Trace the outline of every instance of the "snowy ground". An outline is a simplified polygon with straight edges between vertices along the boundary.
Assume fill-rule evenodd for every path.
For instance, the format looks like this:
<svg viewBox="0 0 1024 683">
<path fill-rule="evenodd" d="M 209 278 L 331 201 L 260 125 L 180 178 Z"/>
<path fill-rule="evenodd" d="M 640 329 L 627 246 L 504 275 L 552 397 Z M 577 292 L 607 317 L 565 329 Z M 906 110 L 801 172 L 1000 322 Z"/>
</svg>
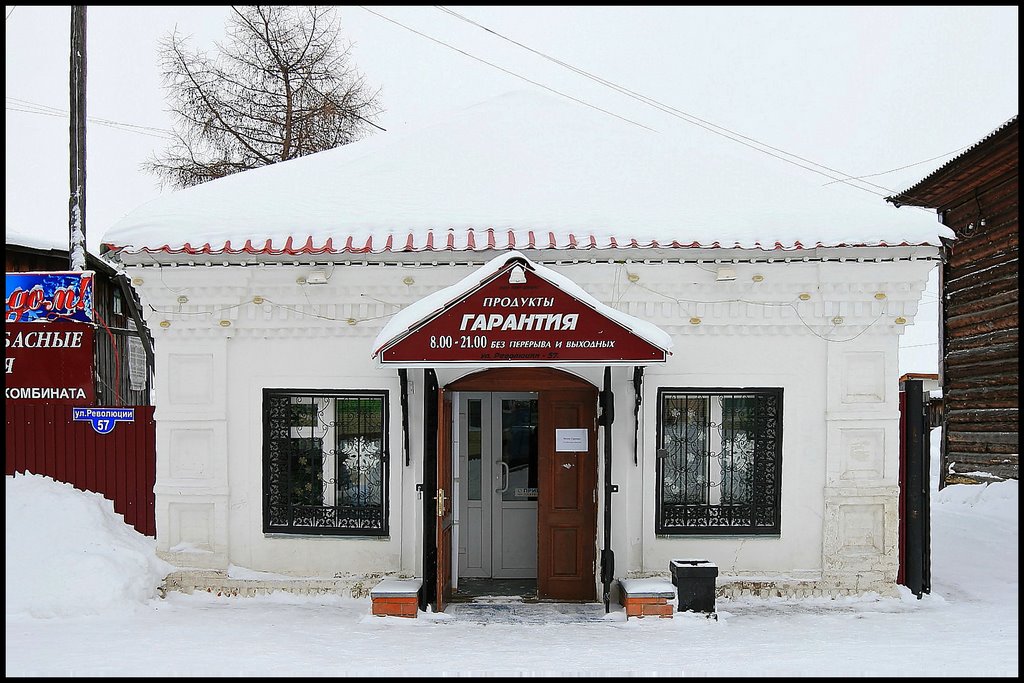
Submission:
<svg viewBox="0 0 1024 683">
<path fill-rule="evenodd" d="M 626 619 L 621 609 L 586 620 L 553 619 L 540 624 L 527 614 L 519 623 L 458 613 L 422 614 L 416 619 L 371 616 L 369 599 L 296 597 L 279 594 L 256 598 L 220 598 L 206 594 L 157 596 L 155 589 L 167 568 L 154 554 L 155 542 L 126 526 L 106 499 L 36 475 L 6 477 L 6 676 L 319 676 L 561 676 L 606 677 L 629 676 L 918 676 L 1017 677 L 1018 669 L 1018 490 L 1016 481 L 932 491 L 932 592 L 919 600 L 907 592 L 898 598 L 717 600 L 718 621 L 679 612 L 673 619 Z"/>
</svg>

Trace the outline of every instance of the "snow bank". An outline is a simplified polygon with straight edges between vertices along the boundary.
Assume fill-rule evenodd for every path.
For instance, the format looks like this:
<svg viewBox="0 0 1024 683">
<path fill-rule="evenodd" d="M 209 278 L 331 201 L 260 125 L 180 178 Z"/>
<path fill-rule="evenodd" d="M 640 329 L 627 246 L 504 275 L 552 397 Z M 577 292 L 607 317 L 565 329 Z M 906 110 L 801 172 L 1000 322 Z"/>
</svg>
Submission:
<svg viewBox="0 0 1024 683">
<path fill-rule="evenodd" d="M 158 587 L 172 567 L 155 555 L 155 539 L 144 536 L 124 522 L 123 516 L 114 512 L 112 502 L 93 492 L 85 492 L 47 477 L 31 474 L 6 476 L 6 614 L 24 613 L 37 617 L 74 616 L 132 609 L 156 597 Z"/>
<path fill-rule="evenodd" d="M 1006 520 L 1018 520 L 1018 480 L 1011 479 L 1002 481 L 980 484 L 961 484 L 948 486 L 933 494 L 932 504 L 946 506 L 965 506 L 975 513 Z"/>
</svg>

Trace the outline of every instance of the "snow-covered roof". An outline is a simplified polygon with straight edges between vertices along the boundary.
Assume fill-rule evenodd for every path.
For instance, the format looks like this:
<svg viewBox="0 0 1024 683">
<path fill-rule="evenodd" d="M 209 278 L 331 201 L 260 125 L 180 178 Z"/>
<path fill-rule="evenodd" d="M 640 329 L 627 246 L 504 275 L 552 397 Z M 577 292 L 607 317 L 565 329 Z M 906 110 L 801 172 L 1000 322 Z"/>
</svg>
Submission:
<svg viewBox="0 0 1024 683">
<path fill-rule="evenodd" d="M 36 234 L 23 233 L 13 229 L 7 229 L 5 232 L 5 243 L 9 245 L 42 250 L 62 251 L 67 252 L 69 245 L 69 240 L 59 241 L 53 238 Z"/>
<path fill-rule="evenodd" d="M 519 249 L 723 248 L 798 249 L 825 246 L 872 246 L 939 245 L 938 235 L 954 236 L 925 211 L 897 211 L 878 197 L 839 183 L 824 184 L 818 176 L 696 129 L 683 138 L 652 131 L 564 99 L 532 91 L 517 91 L 465 109 L 440 122 L 414 130 L 389 131 L 349 145 L 233 175 L 159 197 L 135 209 L 106 231 L 102 243 L 125 252 L 292 254 L 374 254 L 390 252 L 481 251 Z"/>
<path fill-rule="evenodd" d="M 649 322 L 624 313 L 600 302 L 570 279 L 540 264 L 534 263 L 519 251 L 511 251 L 497 256 L 456 283 L 426 296 L 394 314 L 378 334 L 372 346 L 375 357 L 384 346 L 417 327 L 419 322 L 427 320 L 478 287 L 504 268 L 509 261 L 520 258 L 539 276 L 604 316 L 615 321 L 637 336 L 669 353 L 674 345 L 671 335 Z"/>
</svg>

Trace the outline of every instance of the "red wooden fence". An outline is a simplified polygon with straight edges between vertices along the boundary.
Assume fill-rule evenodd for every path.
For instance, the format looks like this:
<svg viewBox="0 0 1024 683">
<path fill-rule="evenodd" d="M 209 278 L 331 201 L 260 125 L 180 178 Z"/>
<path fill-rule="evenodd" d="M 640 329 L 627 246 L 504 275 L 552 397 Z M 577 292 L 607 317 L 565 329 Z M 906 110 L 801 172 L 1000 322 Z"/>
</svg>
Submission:
<svg viewBox="0 0 1024 683">
<path fill-rule="evenodd" d="M 6 439 L 5 474 L 26 473 L 44 475 L 84 490 L 99 493 L 113 502 L 114 510 L 123 516 L 126 523 L 145 535 L 155 537 L 155 439 L 154 406 L 134 406 L 134 422 L 119 421 L 109 434 L 98 434 L 88 422 L 72 421 L 72 406 L 56 404 L 32 404 L 6 401 Z"/>
</svg>

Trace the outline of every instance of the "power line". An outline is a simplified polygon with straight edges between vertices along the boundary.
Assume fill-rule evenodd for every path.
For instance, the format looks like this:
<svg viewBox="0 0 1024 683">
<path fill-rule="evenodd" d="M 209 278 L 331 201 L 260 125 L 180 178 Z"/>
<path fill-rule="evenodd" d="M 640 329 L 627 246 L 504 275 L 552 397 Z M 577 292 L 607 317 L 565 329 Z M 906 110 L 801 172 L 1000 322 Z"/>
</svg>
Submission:
<svg viewBox="0 0 1024 683">
<path fill-rule="evenodd" d="M 607 114 L 626 122 L 653 132 L 658 132 L 652 128 L 609 111 L 530 79 L 475 56 L 440 40 L 432 37 L 374 11 L 364 6 L 358 6 L 366 11 L 394 24 L 432 41 L 503 72 L 549 91 L 567 98 L 591 108 Z"/>
<path fill-rule="evenodd" d="M 439 9 L 466 22 L 574 72 L 669 114 L 729 139 L 745 144 L 742 140 L 747 140 L 753 143 L 844 176 L 847 179 L 837 179 L 825 173 L 799 164 L 795 165 L 831 178 L 836 182 L 845 182 L 854 178 L 848 174 L 774 147 L 665 104 L 600 77 L 520 43 L 445 7 L 435 6 Z M 767 152 L 763 149 L 748 144 L 747 146 L 790 163 L 795 163 Z M 892 190 L 868 183 L 891 194 Z M 879 193 L 872 192 L 881 196 L 886 196 Z M 739 140 L 732 136 L 743 139 Z"/>
<path fill-rule="evenodd" d="M 91 117 L 87 117 L 89 121 L 127 132 L 132 132 L 162 139 L 175 139 L 170 135 L 162 135 L 151 133 L 136 129 L 129 124 L 116 124 L 97 120 Z M 16 106 L 7 106 L 6 109 L 11 111 L 56 117 L 66 119 L 68 114 L 53 113 L 20 108 Z"/>
<path fill-rule="evenodd" d="M 882 193 L 854 184 L 849 181 L 861 181 L 863 177 L 870 177 L 883 174 L 872 174 L 868 176 L 856 177 L 841 171 L 775 147 L 665 104 L 571 65 L 505 36 L 454 11 L 442 6 L 434 6 L 438 9 L 552 62 L 646 104 L 711 132 L 749 147 L 755 150 L 831 179 L 830 183 L 841 182 L 881 197 L 893 194 L 894 190 L 869 182 L 863 184 L 886 191 Z M 846 177 L 838 178 L 821 171 L 792 161 L 765 150 L 771 150 Z"/>
<path fill-rule="evenodd" d="M 6 99 L 17 105 L 28 107 L 39 111 L 39 113 L 54 113 L 60 115 L 68 115 L 68 110 L 13 97 L 7 96 Z M 93 122 L 122 126 L 142 130 L 157 132 L 163 134 L 172 134 L 171 130 L 150 126 L 144 126 L 126 123 L 104 118 L 94 117 L 89 117 Z"/>
<path fill-rule="evenodd" d="M 68 110 L 8 96 L 5 108 L 12 111 L 64 118 L 69 116 Z M 175 139 L 173 132 L 167 129 L 133 124 L 97 117 L 88 117 L 88 120 L 99 125 L 107 126 L 112 128 L 165 139 Z"/>
<path fill-rule="evenodd" d="M 947 153 L 892 169 L 886 171 L 859 176 L 855 179 L 861 179 L 871 177 L 875 177 L 880 175 L 884 175 L 916 166 L 925 163 L 953 155 L 965 150 L 972 146 L 970 144 Z M 830 183 L 826 183 L 826 185 L 831 184 L 838 181 L 831 181 Z"/>
</svg>

